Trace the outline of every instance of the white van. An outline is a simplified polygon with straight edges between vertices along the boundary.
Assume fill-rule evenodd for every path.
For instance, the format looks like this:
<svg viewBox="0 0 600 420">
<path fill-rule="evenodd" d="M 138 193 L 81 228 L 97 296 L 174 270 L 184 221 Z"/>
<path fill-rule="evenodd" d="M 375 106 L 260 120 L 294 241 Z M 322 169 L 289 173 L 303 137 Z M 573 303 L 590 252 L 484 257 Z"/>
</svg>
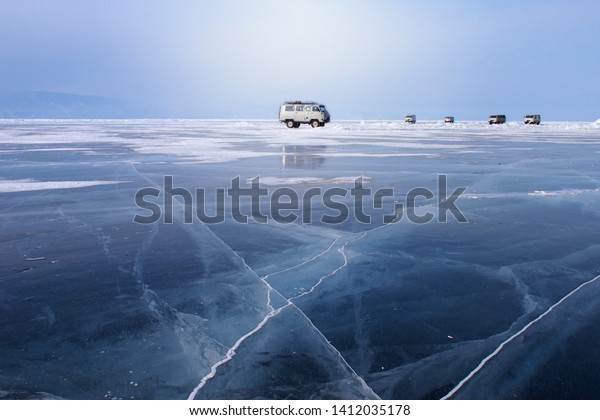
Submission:
<svg viewBox="0 0 600 420">
<path fill-rule="evenodd" d="M 290 101 L 281 104 L 279 112 L 279 121 L 285 123 L 288 128 L 296 128 L 300 127 L 300 124 L 309 124 L 314 128 L 319 127 L 323 127 L 326 123 L 330 122 L 330 114 L 326 109 L 325 105 L 313 102 Z"/>
<path fill-rule="evenodd" d="M 541 121 L 541 116 L 537 114 L 533 114 L 535 115 L 528 115 L 524 116 L 524 123 L 527 124 L 532 124 L 539 125 Z"/>
<path fill-rule="evenodd" d="M 405 118 L 405 122 L 407 123 L 414 124 L 416 123 L 416 116 L 412 114 L 411 115 L 407 115 Z"/>
<path fill-rule="evenodd" d="M 506 116 L 501 114 L 497 115 L 490 115 L 488 118 L 488 122 L 490 125 L 495 124 L 502 124 L 506 123 Z"/>
</svg>

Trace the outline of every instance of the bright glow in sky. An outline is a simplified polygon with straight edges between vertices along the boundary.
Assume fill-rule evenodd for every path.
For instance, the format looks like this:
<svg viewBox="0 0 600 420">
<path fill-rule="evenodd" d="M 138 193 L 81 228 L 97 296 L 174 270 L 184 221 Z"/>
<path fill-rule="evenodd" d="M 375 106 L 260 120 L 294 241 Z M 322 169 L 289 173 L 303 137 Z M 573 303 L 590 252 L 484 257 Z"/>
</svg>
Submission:
<svg viewBox="0 0 600 420">
<path fill-rule="evenodd" d="M 253 117 L 276 118 L 278 104 L 289 99 L 314 100 L 326 103 L 334 118 L 381 118 L 400 119 L 410 112 L 422 119 L 439 119 L 452 114 L 458 119 L 484 119 L 491 113 L 505 113 L 511 119 L 519 119 L 526 113 L 539 113 L 547 120 L 595 120 L 600 117 L 600 2 L 594 0 L 471 1 L 467 0 L 362 1 L 188 0 L 161 1 L 145 0 L 0 0 L 0 91 L 48 91 L 113 97 L 140 103 L 159 105 L 172 111 L 169 116 L 192 117 Z"/>
</svg>

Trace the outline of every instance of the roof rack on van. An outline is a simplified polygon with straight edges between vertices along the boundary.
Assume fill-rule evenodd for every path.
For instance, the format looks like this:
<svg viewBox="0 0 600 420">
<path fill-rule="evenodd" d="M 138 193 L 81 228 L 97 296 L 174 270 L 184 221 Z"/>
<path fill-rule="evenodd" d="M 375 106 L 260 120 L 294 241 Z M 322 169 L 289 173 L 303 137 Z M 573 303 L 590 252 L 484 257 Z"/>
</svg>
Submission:
<svg viewBox="0 0 600 420">
<path fill-rule="evenodd" d="M 318 104 L 317 102 L 309 101 L 287 101 L 283 103 L 286 104 L 295 105 L 306 104 Z"/>
</svg>

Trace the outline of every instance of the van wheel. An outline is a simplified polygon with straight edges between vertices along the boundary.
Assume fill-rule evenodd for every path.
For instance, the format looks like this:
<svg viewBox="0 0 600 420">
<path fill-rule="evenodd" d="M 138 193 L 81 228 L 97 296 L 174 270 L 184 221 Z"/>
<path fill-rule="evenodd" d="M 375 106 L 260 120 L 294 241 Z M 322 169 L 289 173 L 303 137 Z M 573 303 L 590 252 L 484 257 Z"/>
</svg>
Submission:
<svg viewBox="0 0 600 420">
<path fill-rule="evenodd" d="M 301 124 L 299 122 L 295 122 L 293 126 L 293 128 L 299 128 Z"/>
<path fill-rule="evenodd" d="M 287 120 L 286 122 L 286 126 L 289 128 L 294 128 L 295 126 L 294 122 L 291 120 Z"/>
<path fill-rule="evenodd" d="M 320 125 L 319 121 L 315 120 L 314 119 L 311 123 L 311 126 L 314 128 L 316 128 L 320 126 Z"/>
</svg>

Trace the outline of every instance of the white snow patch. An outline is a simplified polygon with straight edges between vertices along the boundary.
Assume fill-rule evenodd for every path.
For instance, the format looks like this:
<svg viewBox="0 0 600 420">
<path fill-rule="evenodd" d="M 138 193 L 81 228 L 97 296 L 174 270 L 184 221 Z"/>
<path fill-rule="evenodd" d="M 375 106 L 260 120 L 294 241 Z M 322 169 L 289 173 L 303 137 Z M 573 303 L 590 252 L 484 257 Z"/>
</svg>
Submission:
<svg viewBox="0 0 600 420">
<path fill-rule="evenodd" d="M 0 180 L 0 193 L 18 192 L 44 190 L 57 189 L 65 189 L 80 188 L 101 185 L 109 185 L 123 183 L 129 181 L 101 181 L 97 180 L 85 181 L 39 181 L 32 179 L 18 179 L 16 180 Z"/>
<path fill-rule="evenodd" d="M 550 197 L 551 196 L 576 196 L 587 193 L 593 193 L 600 192 L 600 188 L 595 189 L 579 189 L 559 190 L 551 191 L 537 190 L 531 193 L 528 193 L 529 196 Z"/>
<path fill-rule="evenodd" d="M 265 185 L 311 185 L 334 184 L 352 184 L 362 176 L 348 177 L 323 178 L 319 177 L 260 177 L 260 184 Z M 363 185 L 367 183 L 371 178 L 363 176 L 362 175 Z M 248 184 L 251 184 L 252 179 L 247 179 Z"/>
<path fill-rule="evenodd" d="M 558 192 L 554 191 L 546 192 L 548 191 L 539 190 L 537 190 L 531 193 L 528 193 L 528 195 L 533 196 L 554 196 L 558 195 Z"/>
<path fill-rule="evenodd" d="M 54 147 L 52 148 L 32 148 L 12 149 L 0 150 L 0 153 L 14 153 L 35 152 L 50 152 L 73 151 L 92 151 L 88 148 L 70 147 Z"/>
</svg>

